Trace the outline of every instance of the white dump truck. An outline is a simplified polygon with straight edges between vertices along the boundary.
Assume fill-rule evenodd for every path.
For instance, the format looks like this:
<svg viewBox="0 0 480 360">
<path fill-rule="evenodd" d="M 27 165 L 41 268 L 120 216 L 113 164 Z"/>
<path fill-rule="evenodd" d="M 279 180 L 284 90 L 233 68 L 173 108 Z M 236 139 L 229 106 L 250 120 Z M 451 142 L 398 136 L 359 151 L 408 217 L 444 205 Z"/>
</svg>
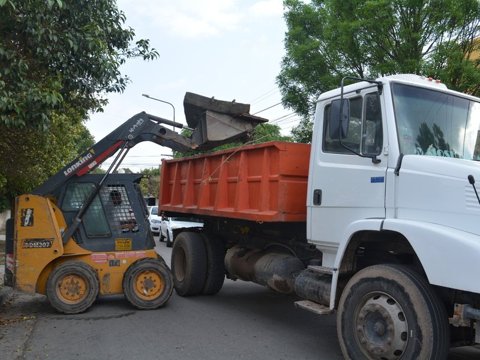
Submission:
<svg viewBox="0 0 480 360">
<path fill-rule="evenodd" d="M 450 347 L 480 343 L 480 203 L 475 182 L 480 179 L 480 99 L 450 90 L 440 82 L 415 75 L 396 75 L 353 83 L 322 94 L 318 99 L 311 145 L 278 142 L 245 146 L 220 152 L 164 162 L 160 190 L 160 208 L 169 216 L 195 216 L 203 221 L 204 227 L 195 231 L 186 229 L 173 239 L 172 270 L 176 290 L 181 296 L 217 293 L 221 288 L 225 277 L 257 282 L 279 292 L 297 294 L 297 306 L 321 314 L 336 312 L 339 343 L 346 359 L 446 359 Z"/>
</svg>

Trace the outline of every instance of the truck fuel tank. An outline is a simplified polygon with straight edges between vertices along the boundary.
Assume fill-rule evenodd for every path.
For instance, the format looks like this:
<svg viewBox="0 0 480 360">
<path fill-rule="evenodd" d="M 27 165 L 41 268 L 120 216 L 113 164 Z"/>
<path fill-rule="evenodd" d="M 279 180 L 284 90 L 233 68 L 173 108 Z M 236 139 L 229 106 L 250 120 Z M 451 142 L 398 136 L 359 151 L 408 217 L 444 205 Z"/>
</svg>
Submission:
<svg viewBox="0 0 480 360">
<path fill-rule="evenodd" d="M 305 268 L 301 260 L 288 253 L 271 252 L 264 250 L 257 250 L 245 249 L 239 246 L 234 246 L 228 250 L 225 259 L 225 267 L 231 278 L 238 278 L 247 281 L 251 281 L 269 288 L 280 293 L 289 294 L 294 292 L 294 288 L 295 276 Z"/>
</svg>

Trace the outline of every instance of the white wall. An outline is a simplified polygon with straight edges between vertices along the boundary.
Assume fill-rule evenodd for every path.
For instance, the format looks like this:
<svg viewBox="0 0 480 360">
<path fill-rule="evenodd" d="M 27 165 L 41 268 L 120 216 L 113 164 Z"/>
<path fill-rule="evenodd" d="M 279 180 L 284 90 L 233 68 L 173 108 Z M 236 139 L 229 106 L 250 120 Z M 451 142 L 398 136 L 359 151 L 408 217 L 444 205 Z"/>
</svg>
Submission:
<svg viewBox="0 0 480 360">
<path fill-rule="evenodd" d="M 10 219 L 10 210 L 3 211 L 5 212 L 0 213 L 0 233 L 3 234 L 5 233 L 5 229 L 6 221 L 9 217 Z"/>
</svg>

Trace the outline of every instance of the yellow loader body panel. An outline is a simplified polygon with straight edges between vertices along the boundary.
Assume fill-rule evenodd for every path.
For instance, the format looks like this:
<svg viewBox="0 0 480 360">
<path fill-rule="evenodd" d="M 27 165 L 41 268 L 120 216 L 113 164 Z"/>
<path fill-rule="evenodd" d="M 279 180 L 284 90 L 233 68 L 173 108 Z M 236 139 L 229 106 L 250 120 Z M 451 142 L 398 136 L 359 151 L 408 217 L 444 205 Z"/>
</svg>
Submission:
<svg viewBox="0 0 480 360">
<path fill-rule="evenodd" d="M 124 276 L 129 266 L 138 260 L 146 258 L 159 258 L 154 250 L 94 252 L 81 248 L 71 237 L 64 246 L 62 239 L 62 233 L 66 227 L 65 220 L 61 211 L 50 199 L 35 195 L 23 195 L 17 198 L 15 232 L 16 243 L 15 254 L 15 288 L 24 292 L 46 294 L 46 284 L 51 271 L 57 266 L 65 262 L 73 260 L 82 262 L 87 264 L 95 270 L 99 283 L 99 295 L 106 295 L 123 294 L 123 288 L 122 284 Z M 129 238 L 118 238 L 116 242 L 116 249 L 128 249 Z"/>
</svg>

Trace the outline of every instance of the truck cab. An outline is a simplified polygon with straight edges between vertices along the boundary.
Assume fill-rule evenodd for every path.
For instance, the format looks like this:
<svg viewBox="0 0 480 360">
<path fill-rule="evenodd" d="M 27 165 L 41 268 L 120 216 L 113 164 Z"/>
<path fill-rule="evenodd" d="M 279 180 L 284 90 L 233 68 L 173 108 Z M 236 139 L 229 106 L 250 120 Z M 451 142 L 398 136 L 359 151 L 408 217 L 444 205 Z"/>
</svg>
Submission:
<svg viewBox="0 0 480 360">
<path fill-rule="evenodd" d="M 323 251 L 323 265 L 339 269 L 345 256 L 358 249 L 359 243 L 378 242 L 376 238 L 360 241 L 359 234 L 365 239 L 366 232 L 382 232 L 382 241 L 395 239 L 397 244 L 413 251 L 431 283 L 442 286 L 480 293 L 480 285 L 474 280 L 477 271 L 471 271 L 480 253 L 480 224 L 478 220 L 480 205 L 468 176 L 480 179 L 480 168 L 478 162 L 480 158 L 480 104 L 476 98 L 449 90 L 441 83 L 414 75 L 398 75 L 380 79 L 381 85 L 363 82 L 343 87 L 343 100 L 339 89 L 322 94 L 317 103 L 308 188 L 307 207 L 307 238 Z M 331 131 L 332 107 L 341 100 L 346 111 L 338 134 Z"/>
<path fill-rule="evenodd" d="M 436 303 L 445 303 L 453 337 L 460 332 L 459 325 L 478 319 L 478 315 L 466 314 L 470 308 L 479 308 L 480 285 L 478 281 L 480 250 L 480 203 L 474 181 L 480 178 L 480 106 L 479 99 L 450 90 L 438 81 L 414 75 L 395 75 L 368 82 L 363 81 L 322 94 L 317 101 L 311 154 L 307 198 L 307 239 L 323 253 L 322 264 L 333 275 L 329 308 L 349 312 L 345 307 L 352 303 L 352 290 L 360 291 L 353 284 L 362 280 L 352 275 L 368 268 L 386 264 L 407 267 L 415 272 L 406 277 L 424 278 L 434 294 L 427 299 Z M 361 313 L 374 304 L 382 311 L 390 311 L 388 307 L 365 295 L 364 300 L 358 300 L 353 309 Z M 372 357 L 376 350 L 389 347 L 379 341 L 380 347 L 363 348 L 363 353 Z M 357 320 L 357 326 L 374 329 L 379 323 Z M 346 340 L 340 342 L 345 354 L 356 354 L 347 350 Z M 362 329 L 357 337 L 361 341 L 369 337 Z M 347 320 L 340 316 L 338 325 L 341 330 Z M 342 278 L 350 279 L 349 286 L 340 286 Z M 476 324 L 476 343 L 480 339 L 479 328 Z M 393 296 L 384 300 L 399 303 Z M 395 311 L 405 313 L 399 304 Z M 443 329 L 449 328 L 444 319 Z M 392 325 L 401 327 L 397 320 Z M 382 318 L 388 323 L 389 315 Z M 340 338 L 349 336 L 347 331 Z"/>
</svg>

